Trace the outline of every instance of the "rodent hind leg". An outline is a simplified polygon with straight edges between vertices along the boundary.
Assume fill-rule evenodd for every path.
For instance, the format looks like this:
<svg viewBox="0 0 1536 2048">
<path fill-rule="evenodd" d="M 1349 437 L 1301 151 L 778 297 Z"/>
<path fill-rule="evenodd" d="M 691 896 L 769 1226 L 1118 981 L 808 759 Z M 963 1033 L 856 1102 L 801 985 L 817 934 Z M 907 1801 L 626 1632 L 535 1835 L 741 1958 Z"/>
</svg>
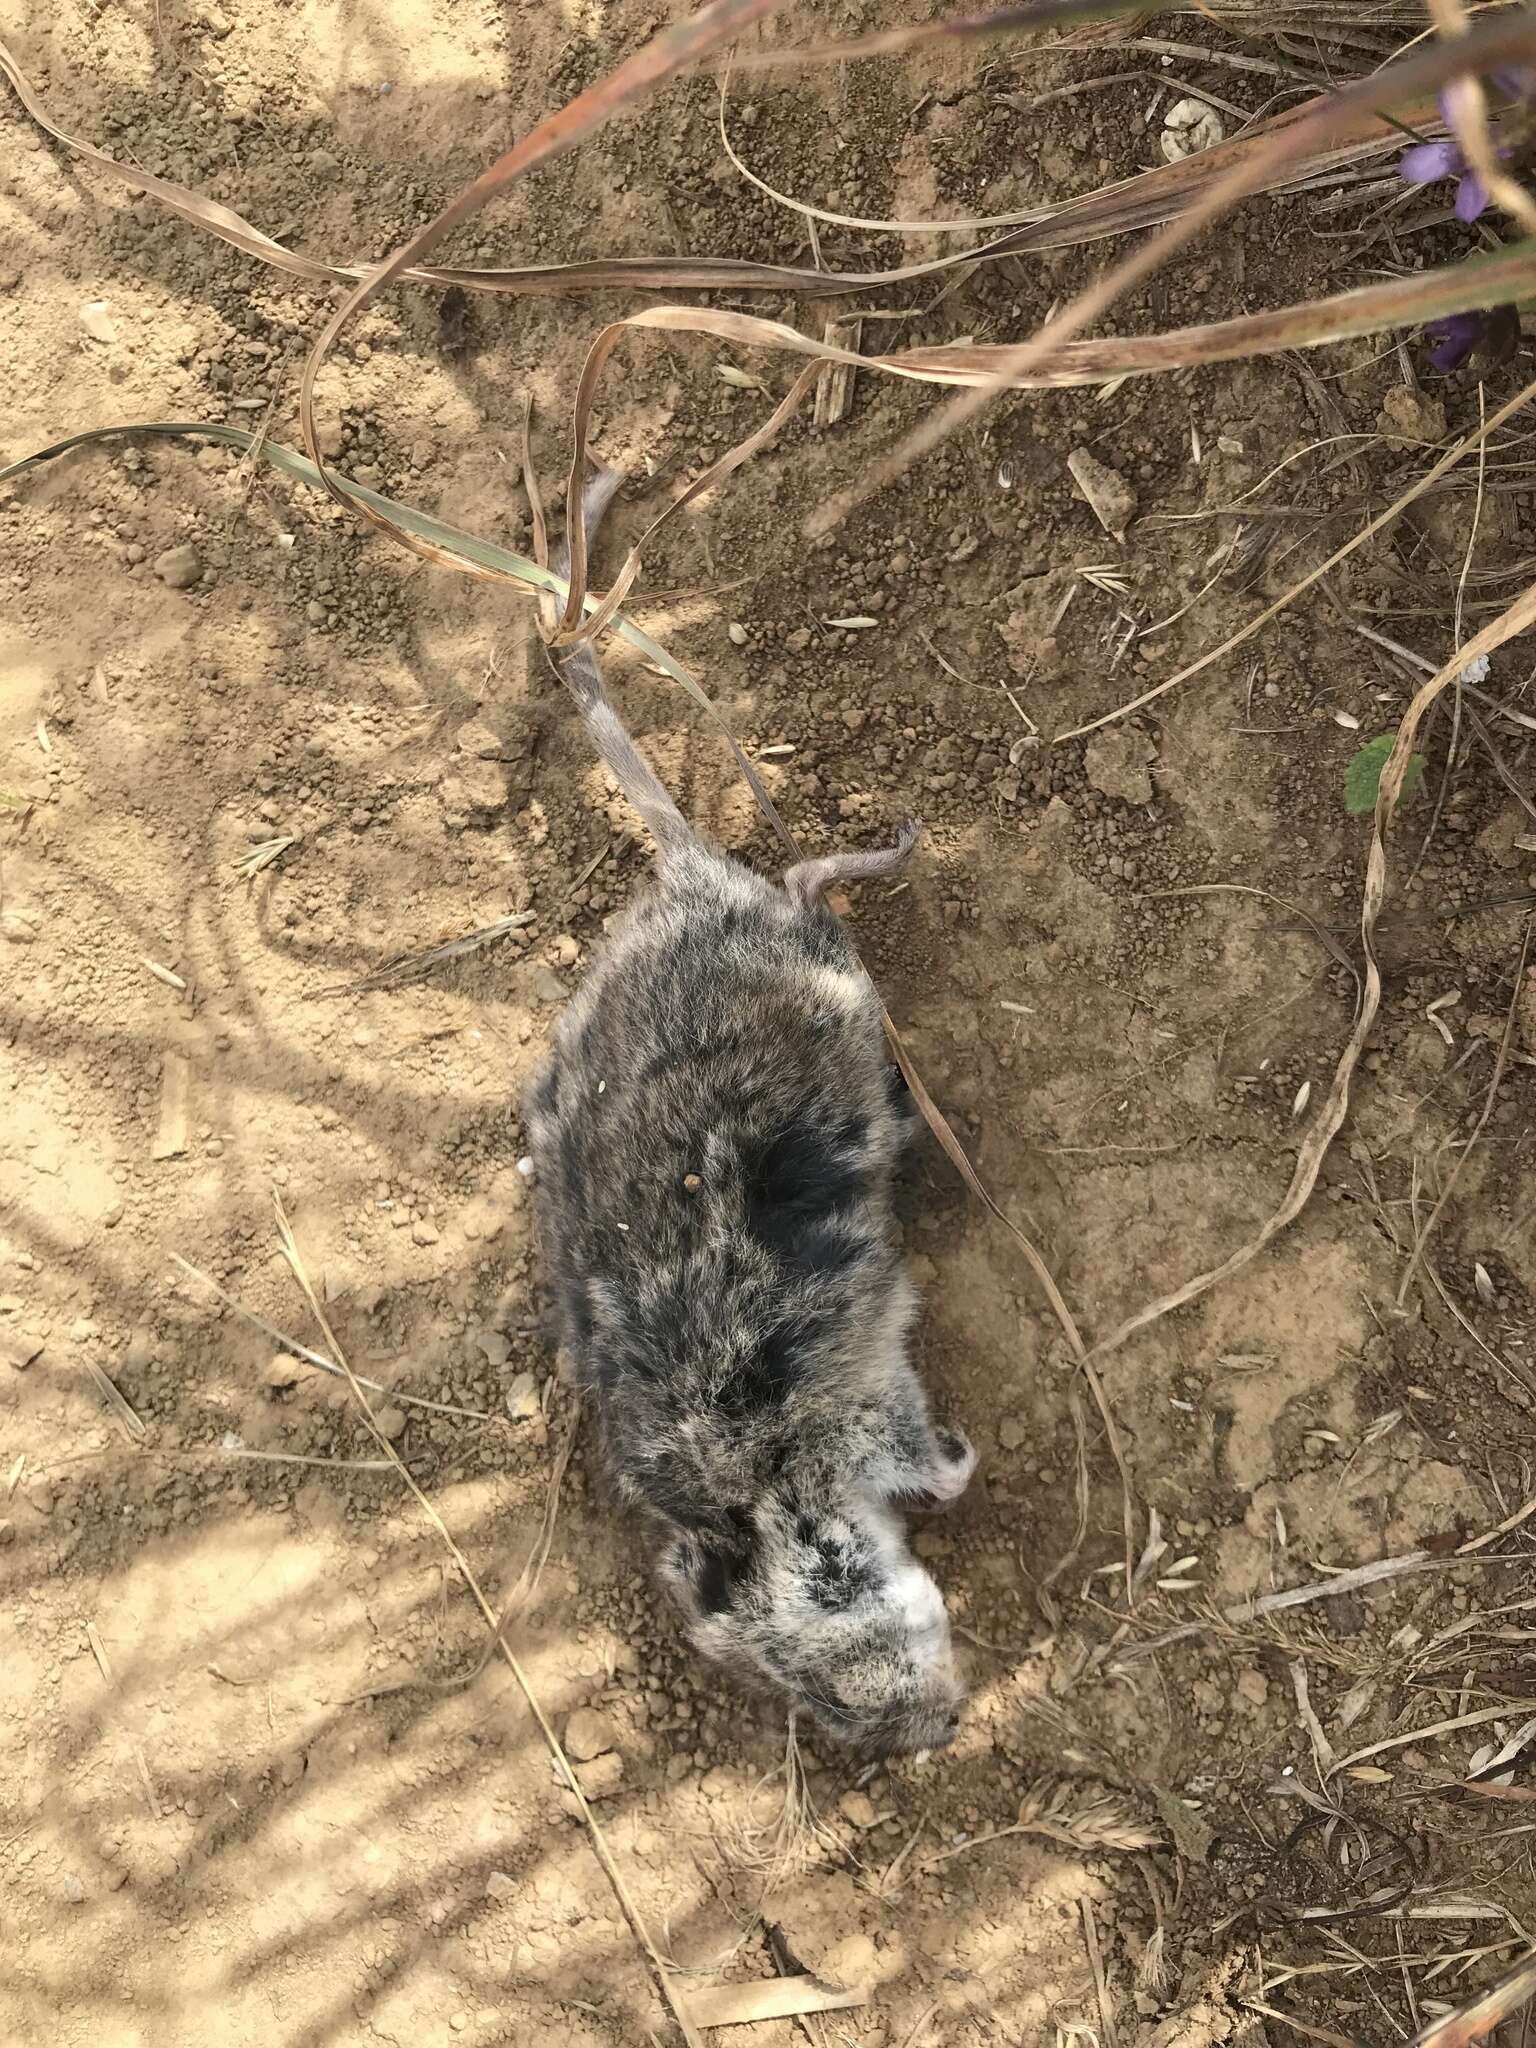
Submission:
<svg viewBox="0 0 1536 2048">
<path fill-rule="evenodd" d="M 892 846 L 880 849 L 836 852 L 796 864 L 786 871 L 783 880 L 786 891 L 795 903 L 806 910 L 818 907 L 827 889 L 845 883 L 895 876 L 906 865 L 921 833 L 921 823 L 914 819 L 902 825 Z"/>
</svg>

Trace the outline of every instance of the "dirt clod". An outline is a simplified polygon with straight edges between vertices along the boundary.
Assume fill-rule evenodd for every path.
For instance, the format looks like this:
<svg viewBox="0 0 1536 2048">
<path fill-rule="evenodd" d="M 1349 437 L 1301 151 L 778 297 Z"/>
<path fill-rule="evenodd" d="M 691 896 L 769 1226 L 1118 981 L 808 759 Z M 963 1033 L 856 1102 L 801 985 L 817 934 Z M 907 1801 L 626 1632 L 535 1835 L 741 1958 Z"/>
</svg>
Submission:
<svg viewBox="0 0 1536 2048">
<path fill-rule="evenodd" d="M 610 1720 L 591 1709 L 581 1707 L 568 1716 L 562 1739 L 567 1752 L 574 1761 L 585 1763 L 600 1756 L 616 1747 L 616 1734 Z"/>
<path fill-rule="evenodd" d="M 171 589 L 184 590 L 194 587 L 201 578 L 203 565 L 195 548 L 188 543 L 169 548 L 155 558 L 153 564 L 154 573 Z"/>
</svg>

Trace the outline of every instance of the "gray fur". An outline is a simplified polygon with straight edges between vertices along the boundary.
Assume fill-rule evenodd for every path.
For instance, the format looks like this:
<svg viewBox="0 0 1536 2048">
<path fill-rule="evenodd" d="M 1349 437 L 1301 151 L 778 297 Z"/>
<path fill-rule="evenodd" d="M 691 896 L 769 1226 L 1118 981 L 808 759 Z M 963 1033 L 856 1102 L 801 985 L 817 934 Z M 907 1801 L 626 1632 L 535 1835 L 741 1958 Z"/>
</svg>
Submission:
<svg viewBox="0 0 1536 2048">
<path fill-rule="evenodd" d="M 541 1223 L 561 1339 L 595 1408 L 602 1454 L 622 1499 L 641 1513 L 653 1559 L 698 1648 L 747 1682 L 771 1686 L 841 1739 L 881 1753 L 941 1746 L 954 1734 L 960 1697 L 942 1596 L 908 1550 L 900 1511 L 940 1506 L 960 1495 L 975 1463 L 967 1441 L 935 1428 L 907 1349 L 916 1302 L 891 1236 L 890 1177 L 910 1123 L 899 1107 L 876 995 L 821 893 L 835 881 L 893 869 L 911 848 L 915 827 L 894 850 L 802 864 L 784 890 L 695 838 L 613 714 L 588 652 L 571 686 L 601 754 L 659 840 L 659 881 L 615 926 L 566 1012 L 527 1103 Z"/>
</svg>

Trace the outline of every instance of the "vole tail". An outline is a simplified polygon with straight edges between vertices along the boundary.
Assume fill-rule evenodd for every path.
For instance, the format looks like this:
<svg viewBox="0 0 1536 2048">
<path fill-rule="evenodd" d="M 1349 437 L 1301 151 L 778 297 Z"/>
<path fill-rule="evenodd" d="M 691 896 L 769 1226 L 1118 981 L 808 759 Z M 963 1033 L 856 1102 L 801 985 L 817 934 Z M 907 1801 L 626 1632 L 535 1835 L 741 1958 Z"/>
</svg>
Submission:
<svg viewBox="0 0 1536 2048">
<path fill-rule="evenodd" d="M 640 816 L 662 854 L 695 842 L 691 828 L 627 731 L 609 697 L 594 649 L 589 643 L 552 655 L 552 661 L 577 705 L 599 757 L 614 776 L 624 796 Z M 589 546 L 622 479 L 617 471 L 602 468 L 587 481 L 583 497 L 582 516 Z M 569 574 L 569 549 L 567 543 L 557 550 L 553 565 L 561 576 Z"/>
</svg>

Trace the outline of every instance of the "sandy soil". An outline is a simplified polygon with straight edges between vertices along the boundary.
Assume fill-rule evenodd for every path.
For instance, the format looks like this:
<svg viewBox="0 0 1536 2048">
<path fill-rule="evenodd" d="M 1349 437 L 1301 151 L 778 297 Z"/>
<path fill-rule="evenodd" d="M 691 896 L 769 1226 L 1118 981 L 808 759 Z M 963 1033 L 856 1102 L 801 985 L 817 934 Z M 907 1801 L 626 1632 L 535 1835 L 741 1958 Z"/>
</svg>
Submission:
<svg viewBox="0 0 1536 2048">
<path fill-rule="evenodd" d="M 808 2035 L 857 2046 L 1101 2041 L 1090 1933 L 1117 2039 L 1174 2048 L 1298 2039 L 1281 2014 L 1383 2045 L 1500 1972 L 1536 1911 L 1523 1806 L 1450 1791 L 1529 1704 L 1531 1523 L 1452 1563 L 1531 1495 L 1531 1069 L 1519 1047 L 1401 1308 L 1405 1253 L 1485 1104 L 1536 869 L 1528 819 L 1476 750 L 1459 754 L 1430 848 L 1382 930 L 1389 993 L 1350 1122 L 1300 1223 L 1233 1282 L 1105 1359 L 1144 1536 L 1152 1508 L 1168 1545 L 1125 1619 L 1120 1485 L 1100 1424 L 1017 1253 L 931 1149 L 911 1171 L 902 1228 L 925 1297 L 922 1366 L 983 1457 L 966 1504 L 920 1537 L 961 1627 L 975 1698 L 953 1754 L 877 1773 L 804 1749 L 814 1816 L 777 1859 L 785 1726 L 687 1660 L 606 1497 L 541 1334 L 517 1098 L 585 958 L 647 867 L 510 598 L 411 560 L 315 495 L 214 446 L 136 442 L 85 452 L 0 494 L 0 1857 L 9 1903 L 0 2039 L 66 2048 L 625 2043 L 665 2037 L 665 2013 L 534 1723 L 432 1530 L 378 1459 L 347 1397 L 187 1273 L 181 1257 L 278 1330 L 320 1341 L 277 1241 L 274 1189 L 349 1357 L 386 1390 L 385 1428 L 498 1600 L 511 1594 L 556 1504 L 548 1561 L 510 1636 L 683 1988 L 800 1967 L 871 1993 Z M 864 837 L 916 806 L 930 830 L 909 886 L 856 901 L 855 934 L 921 1068 L 1004 1206 L 1034 1232 L 1090 1334 L 1230 1251 L 1276 1203 L 1349 1027 L 1365 828 L 1341 802 L 1347 758 L 1405 702 L 1405 678 L 1318 602 L 1086 746 L 1038 739 L 1108 711 L 1216 641 L 1399 486 L 1477 395 L 1404 388 L 1405 358 L 1365 341 L 1318 356 L 1007 402 L 813 549 L 802 518 L 913 424 L 928 399 L 862 376 L 841 425 L 808 423 L 667 532 L 634 611 L 706 680 L 807 845 Z M 370 259 L 649 30 L 652 10 L 253 0 L 41 11 L 0 0 L 0 29 L 61 123 L 321 254 Z M 12 100 L 0 107 L 1 460 L 85 427 L 169 417 L 295 430 L 295 370 L 328 304 L 44 145 Z M 1002 99 L 1132 66 L 997 48 L 777 78 L 740 107 L 738 142 L 768 180 L 855 215 L 993 211 L 1097 185 L 1157 160 L 1149 77 L 1103 84 L 1033 115 Z M 461 302 L 409 292 L 368 312 L 323 379 L 328 451 L 354 476 L 515 546 L 529 539 L 518 464 L 523 394 L 552 489 L 581 351 L 618 298 Z M 676 84 L 469 232 L 479 260 L 688 250 L 805 260 L 802 223 L 746 186 L 721 155 L 708 82 Z M 622 349 L 603 387 L 597 445 L 633 476 L 600 568 L 765 402 L 716 371 L 735 360 L 785 391 L 785 365 L 658 337 Z M 1234 311 L 1328 284 L 1342 245 L 1312 238 L 1299 205 L 1263 201 L 1124 311 L 1140 327 Z M 1388 633 L 1439 660 L 1476 505 L 1472 474 L 1390 534 L 1339 587 Z M 627 714 L 692 817 L 765 865 L 776 856 L 716 737 L 662 681 L 615 662 Z M 980 269 L 941 299 L 876 294 L 914 341 L 1019 334 L 1092 266 L 1080 253 Z M 1468 616 L 1531 548 L 1531 496 L 1490 473 Z M 1426 1546 L 1425 1570 L 1259 1621 L 1220 1618 L 1235 1602 Z M 1083 445 L 1125 478 L 1140 508 L 1123 547 L 1099 529 L 1064 468 Z M 385 962 L 523 912 L 511 935 L 406 985 L 347 992 Z M 1236 527 L 1220 510 L 1319 438 L 1352 435 L 1264 488 L 1270 552 L 1218 558 Z M 890 262 L 936 243 L 827 229 L 829 262 Z M 1423 839 L 1447 757 L 1441 728 L 1409 840 Z M 807 2036 L 785 2019 L 717 2037 L 772 2048 Z M 782 31 L 850 33 L 876 17 L 834 8 Z M 1336 1823 L 1304 1803 L 1331 1743 Z M 1258 81 L 1195 71 L 1253 109 Z"/>
</svg>

